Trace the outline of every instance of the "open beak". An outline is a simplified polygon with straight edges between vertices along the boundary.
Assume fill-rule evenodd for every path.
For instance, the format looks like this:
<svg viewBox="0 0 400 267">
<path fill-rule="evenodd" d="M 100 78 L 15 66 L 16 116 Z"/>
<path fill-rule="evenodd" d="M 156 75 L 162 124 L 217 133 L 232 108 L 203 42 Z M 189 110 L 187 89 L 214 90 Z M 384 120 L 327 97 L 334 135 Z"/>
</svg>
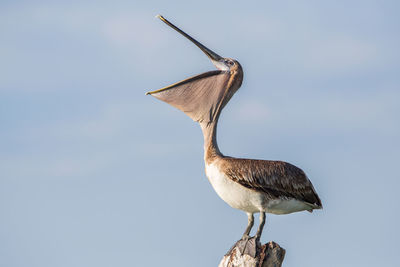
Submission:
<svg viewBox="0 0 400 267">
<path fill-rule="evenodd" d="M 213 62 L 215 65 L 215 61 L 219 61 L 223 58 L 194 39 L 190 36 L 174 25 L 162 16 L 161 15 L 157 15 L 158 18 L 160 19 L 169 26 L 171 27 L 187 38 L 202 50 Z"/>
</svg>

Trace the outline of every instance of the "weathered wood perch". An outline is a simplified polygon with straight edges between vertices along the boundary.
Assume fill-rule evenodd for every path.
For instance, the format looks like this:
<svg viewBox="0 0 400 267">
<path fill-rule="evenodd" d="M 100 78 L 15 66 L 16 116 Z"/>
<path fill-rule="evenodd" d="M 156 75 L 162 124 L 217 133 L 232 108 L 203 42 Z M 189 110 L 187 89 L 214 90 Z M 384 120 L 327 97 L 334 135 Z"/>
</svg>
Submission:
<svg viewBox="0 0 400 267">
<path fill-rule="evenodd" d="M 259 243 L 255 245 L 255 239 L 251 238 L 246 245 L 243 241 L 238 241 L 231 249 L 223 258 L 220 263 L 218 267 L 281 267 L 285 254 L 285 249 L 281 248 L 279 245 L 272 241 L 269 242 L 263 245 Z"/>
</svg>

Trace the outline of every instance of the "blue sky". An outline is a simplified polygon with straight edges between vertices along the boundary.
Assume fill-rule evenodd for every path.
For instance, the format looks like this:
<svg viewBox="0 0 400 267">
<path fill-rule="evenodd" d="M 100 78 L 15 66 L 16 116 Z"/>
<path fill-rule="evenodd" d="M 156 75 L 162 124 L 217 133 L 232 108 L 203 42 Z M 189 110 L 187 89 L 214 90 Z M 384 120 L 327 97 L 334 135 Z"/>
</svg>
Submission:
<svg viewBox="0 0 400 267">
<path fill-rule="evenodd" d="M 398 208 L 400 129 L 399 119 L 400 109 L 400 68 L 399 3 L 395 1 L 260 1 L 236 3 L 229 1 L 173 2 L 91 1 L 2 1 L 0 8 L 0 266 L 160 266 L 215 266 L 221 257 L 243 233 L 247 220 L 245 213 L 233 209 L 218 198 L 204 174 L 202 134 L 199 127 L 181 112 L 144 94 L 188 77 L 215 68 L 200 50 L 153 16 L 160 13 L 220 55 L 237 59 L 243 66 L 245 74 L 243 85 L 223 111 L 218 130 L 218 143 L 223 154 L 240 157 L 285 160 L 302 168 L 312 181 L 324 204 L 324 210 L 283 216 L 268 215 L 262 241 L 274 240 L 287 250 L 285 266 L 398 266 L 397 243 L 400 237 Z"/>
</svg>

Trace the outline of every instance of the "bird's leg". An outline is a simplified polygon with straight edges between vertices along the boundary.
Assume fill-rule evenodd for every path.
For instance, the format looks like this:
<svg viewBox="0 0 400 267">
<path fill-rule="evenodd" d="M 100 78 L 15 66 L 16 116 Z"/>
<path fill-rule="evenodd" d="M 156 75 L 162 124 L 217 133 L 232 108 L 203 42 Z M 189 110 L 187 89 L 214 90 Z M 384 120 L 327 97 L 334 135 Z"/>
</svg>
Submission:
<svg viewBox="0 0 400 267">
<path fill-rule="evenodd" d="M 255 236 L 256 237 L 256 241 L 259 241 L 262 233 L 265 222 L 265 212 L 261 211 L 260 212 L 260 222 L 259 227 Z"/>
<path fill-rule="evenodd" d="M 256 249 L 255 242 L 249 242 L 251 240 L 249 236 L 251 230 L 254 224 L 254 218 L 253 213 L 247 213 L 248 219 L 248 224 L 246 229 L 241 239 L 236 244 L 242 256 L 245 253 L 250 255 L 254 255 L 253 257 L 255 256 L 256 252 Z M 253 246 L 250 244 L 251 243 L 253 244 Z"/>
<path fill-rule="evenodd" d="M 247 213 L 248 219 L 248 224 L 246 229 L 242 237 L 242 240 L 247 240 L 249 239 L 249 235 L 252 228 L 254 224 L 254 218 L 253 213 Z"/>
</svg>

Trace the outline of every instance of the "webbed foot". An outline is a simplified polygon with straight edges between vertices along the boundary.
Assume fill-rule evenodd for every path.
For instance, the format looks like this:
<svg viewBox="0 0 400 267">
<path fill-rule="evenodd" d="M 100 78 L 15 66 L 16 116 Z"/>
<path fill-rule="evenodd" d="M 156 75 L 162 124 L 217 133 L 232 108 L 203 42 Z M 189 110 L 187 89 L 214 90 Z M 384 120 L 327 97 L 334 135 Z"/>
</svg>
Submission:
<svg viewBox="0 0 400 267">
<path fill-rule="evenodd" d="M 241 254 L 241 255 L 246 254 L 254 258 L 256 257 L 257 251 L 257 246 L 259 242 L 259 239 L 256 239 L 256 237 L 249 237 L 248 235 L 244 235 L 241 240 L 237 241 L 229 251 L 228 251 L 226 255 L 227 255 L 231 254 L 235 247 L 237 247 Z"/>
</svg>

